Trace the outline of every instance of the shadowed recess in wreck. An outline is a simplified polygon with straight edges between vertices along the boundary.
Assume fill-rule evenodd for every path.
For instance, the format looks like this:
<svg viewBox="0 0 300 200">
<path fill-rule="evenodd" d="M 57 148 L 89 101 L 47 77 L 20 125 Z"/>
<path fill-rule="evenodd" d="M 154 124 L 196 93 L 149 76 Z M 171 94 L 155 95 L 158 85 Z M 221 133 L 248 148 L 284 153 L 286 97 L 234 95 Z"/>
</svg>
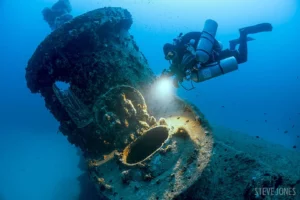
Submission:
<svg viewBox="0 0 300 200">
<path fill-rule="evenodd" d="M 130 164 L 134 164 L 139 162 L 145 159 L 149 156 L 153 154 L 159 149 L 169 136 L 168 132 L 168 128 L 164 126 L 159 126 L 153 128 L 149 130 L 142 136 L 137 140 L 128 146 L 127 146 L 123 152 L 123 159 L 125 163 Z"/>
</svg>

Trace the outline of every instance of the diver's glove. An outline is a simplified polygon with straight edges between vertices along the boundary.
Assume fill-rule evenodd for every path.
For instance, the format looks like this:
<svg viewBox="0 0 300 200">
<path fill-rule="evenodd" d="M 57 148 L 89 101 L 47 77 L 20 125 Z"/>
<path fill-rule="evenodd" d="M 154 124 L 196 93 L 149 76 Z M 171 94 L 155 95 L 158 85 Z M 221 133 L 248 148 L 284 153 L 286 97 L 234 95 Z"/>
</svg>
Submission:
<svg viewBox="0 0 300 200">
<path fill-rule="evenodd" d="M 182 83 L 184 79 L 184 77 L 182 76 L 177 74 L 174 78 L 172 82 L 174 87 L 177 88 L 179 88 Z"/>
<path fill-rule="evenodd" d="M 170 77 L 174 75 L 173 74 L 170 70 L 164 69 L 161 74 L 160 78 L 166 77 Z"/>
<path fill-rule="evenodd" d="M 175 88 L 179 88 L 179 81 L 177 77 L 175 77 L 172 82 L 172 83 Z"/>
</svg>

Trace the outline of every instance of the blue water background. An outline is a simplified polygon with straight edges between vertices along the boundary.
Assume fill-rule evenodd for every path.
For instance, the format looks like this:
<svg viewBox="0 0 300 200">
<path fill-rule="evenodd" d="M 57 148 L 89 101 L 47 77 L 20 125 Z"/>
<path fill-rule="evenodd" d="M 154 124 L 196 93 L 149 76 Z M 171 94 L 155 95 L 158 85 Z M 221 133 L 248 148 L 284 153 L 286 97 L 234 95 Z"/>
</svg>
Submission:
<svg viewBox="0 0 300 200">
<path fill-rule="evenodd" d="M 133 16 L 134 23 L 130 31 L 134 36 L 141 50 L 146 56 L 153 71 L 158 75 L 169 63 L 163 59 L 162 48 L 164 43 L 169 42 L 181 32 L 185 33 L 189 31 L 201 31 L 205 20 L 209 18 L 216 20 L 219 24 L 217 39 L 223 42 L 225 48 L 228 47 L 228 41 L 238 37 L 238 28 L 263 22 L 271 22 L 274 28 L 272 32 L 253 35 L 256 40 L 249 43 L 249 58 L 247 63 L 241 65 L 238 71 L 217 78 L 197 85 L 195 90 L 187 92 L 180 88 L 177 92 L 183 98 L 188 99 L 197 105 L 214 126 L 221 126 L 254 136 L 258 135 L 271 142 L 283 145 L 290 149 L 295 145 L 300 149 L 300 139 L 296 137 L 300 134 L 300 44 L 299 40 L 300 24 L 299 3 L 295 0 L 246 0 L 242 1 L 232 0 L 225 1 L 219 0 L 186 1 L 172 0 L 149 0 L 145 1 L 123 0 L 71 0 L 73 7 L 73 12 L 76 16 L 93 9 L 106 6 L 120 6 L 128 9 Z M 44 7 L 52 5 L 56 0 L 0 0 L 0 114 L 0 199 L 14 200 L 19 199 L 43 200 L 54 199 L 76 199 L 79 192 L 79 185 L 76 179 L 82 172 L 77 167 L 79 160 L 76 148 L 68 143 L 65 137 L 57 133 L 58 124 L 50 113 L 45 108 L 43 99 L 37 94 L 31 94 L 26 86 L 25 69 L 27 62 L 37 46 L 51 31 L 42 18 L 41 11 Z"/>
</svg>

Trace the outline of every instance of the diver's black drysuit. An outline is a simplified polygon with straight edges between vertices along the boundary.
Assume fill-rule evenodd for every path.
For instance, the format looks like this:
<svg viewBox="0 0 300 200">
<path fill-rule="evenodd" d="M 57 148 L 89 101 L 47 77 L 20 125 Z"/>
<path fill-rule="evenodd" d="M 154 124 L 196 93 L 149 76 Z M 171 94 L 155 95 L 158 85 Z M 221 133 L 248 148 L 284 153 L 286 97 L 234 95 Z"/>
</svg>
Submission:
<svg viewBox="0 0 300 200">
<path fill-rule="evenodd" d="M 176 56 L 172 59 L 172 63 L 170 67 L 171 72 L 178 75 L 179 74 L 183 75 L 185 71 L 194 67 L 197 63 L 196 57 L 191 52 L 187 50 L 187 46 L 190 45 L 195 49 L 196 49 L 199 40 L 201 36 L 201 32 L 189 32 L 181 37 L 174 45 L 172 50 L 176 52 Z M 228 49 L 222 50 L 219 41 L 215 40 L 212 53 L 211 52 L 210 58 L 206 64 L 214 62 L 233 56 L 235 57 L 238 63 L 243 63 L 247 61 L 247 39 L 240 41 L 239 50 L 233 49 Z M 189 44 L 191 40 L 195 40 L 193 44 Z M 168 50 L 164 49 L 166 55 Z"/>
<path fill-rule="evenodd" d="M 179 82 L 185 77 L 185 71 L 191 69 L 199 63 L 197 62 L 194 50 L 196 50 L 198 42 L 201 36 L 201 32 L 190 32 L 182 36 L 181 34 L 177 39 L 174 39 L 174 44 L 165 44 L 163 49 L 166 60 L 168 52 L 173 51 L 176 55 L 171 59 L 172 61 L 170 68 L 169 75 L 175 75 Z M 240 29 L 240 35 L 239 39 L 234 40 L 230 41 L 230 49 L 222 50 L 220 43 L 215 39 L 215 40 L 212 52 L 208 61 L 202 65 L 206 65 L 215 62 L 217 62 L 223 59 L 233 56 L 236 58 L 238 65 L 247 61 L 248 52 L 247 42 L 253 39 L 246 36 L 249 34 L 272 30 L 272 25 L 268 23 L 264 23 L 253 26 L 247 27 Z M 239 44 L 239 49 L 235 49 L 237 44 Z M 194 41 L 191 43 L 192 39 Z"/>
</svg>

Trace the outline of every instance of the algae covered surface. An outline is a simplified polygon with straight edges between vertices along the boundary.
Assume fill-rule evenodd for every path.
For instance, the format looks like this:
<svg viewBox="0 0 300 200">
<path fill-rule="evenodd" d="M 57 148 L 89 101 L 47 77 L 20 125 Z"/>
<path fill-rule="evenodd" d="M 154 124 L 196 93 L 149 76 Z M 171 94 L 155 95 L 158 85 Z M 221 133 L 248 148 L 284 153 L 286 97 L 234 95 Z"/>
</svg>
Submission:
<svg viewBox="0 0 300 200">
<path fill-rule="evenodd" d="M 91 11 L 75 18 L 54 31 L 39 45 L 28 63 L 26 70 L 27 85 L 31 92 L 42 94 L 47 107 L 60 124 L 60 131 L 68 138 L 69 142 L 80 148 L 87 166 L 87 171 L 96 189 L 100 199 L 201 199 L 206 200 L 217 199 L 299 199 L 300 192 L 293 195 L 270 195 L 260 191 L 266 188 L 277 190 L 286 188 L 299 191 L 300 177 L 299 167 L 300 159 L 297 153 L 252 137 L 219 128 L 212 129 L 199 108 L 188 102 L 173 95 L 168 100 L 156 98 L 152 90 L 153 85 L 157 78 L 150 68 L 145 57 L 129 32 L 132 22 L 132 17 L 128 10 L 122 8 L 108 7 Z M 57 86 L 57 82 L 67 82 L 70 87 L 64 91 Z"/>
</svg>

